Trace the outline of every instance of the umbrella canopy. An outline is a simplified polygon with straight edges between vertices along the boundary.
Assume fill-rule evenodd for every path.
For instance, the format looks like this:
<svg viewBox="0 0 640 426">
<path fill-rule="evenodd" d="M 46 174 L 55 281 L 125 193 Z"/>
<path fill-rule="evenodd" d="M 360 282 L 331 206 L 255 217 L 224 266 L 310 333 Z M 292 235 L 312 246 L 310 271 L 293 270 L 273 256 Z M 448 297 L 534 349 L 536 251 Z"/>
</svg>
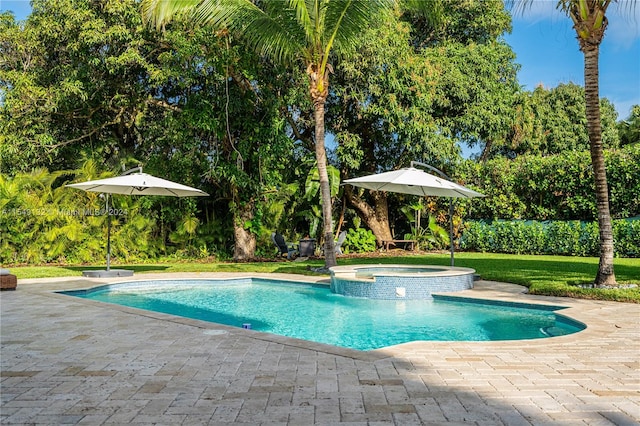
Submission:
<svg viewBox="0 0 640 426">
<path fill-rule="evenodd" d="M 131 195 L 147 195 L 170 196 L 180 197 L 197 196 L 209 196 L 204 191 L 147 174 L 142 172 L 98 180 L 66 185 L 66 186 L 92 192 Z"/>
<path fill-rule="evenodd" d="M 450 181 L 442 177 L 438 177 L 413 167 L 376 174 L 345 180 L 344 183 L 372 190 L 394 192 L 422 196 L 437 196 L 450 197 L 449 219 L 450 235 L 451 266 L 454 266 L 453 203 L 453 198 L 465 198 L 484 197 L 485 195 Z M 412 166 L 416 164 L 429 168 L 445 177 L 444 173 L 433 167 L 423 163 L 413 161 Z"/>
<path fill-rule="evenodd" d="M 177 197 L 200 196 L 208 196 L 207 192 L 171 181 L 159 178 L 153 176 L 142 172 L 142 167 L 136 167 L 120 176 L 92 181 L 66 185 L 68 187 L 80 189 L 91 192 L 98 192 L 108 194 L 141 195 L 173 196 Z M 117 270 L 111 270 L 110 265 L 111 250 L 110 241 L 110 235 L 111 221 L 109 215 L 108 195 L 106 202 L 107 220 L 107 248 L 106 271 L 84 271 L 82 275 L 94 277 L 125 276 L 133 275 L 133 271 Z M 138 170 L 138 173 L 131 173 Z"/>
<path fill-rule="evenodd" d="M 439 196 L 459 198 L 463 198 L 484 197 L 484 195 L 463 186 L 412 167 L 399 170 L 370 175 L 352 179 L 345 180 L 344 183 L 372 190 L 392 192 L 422 196 Z"/>
</svg>

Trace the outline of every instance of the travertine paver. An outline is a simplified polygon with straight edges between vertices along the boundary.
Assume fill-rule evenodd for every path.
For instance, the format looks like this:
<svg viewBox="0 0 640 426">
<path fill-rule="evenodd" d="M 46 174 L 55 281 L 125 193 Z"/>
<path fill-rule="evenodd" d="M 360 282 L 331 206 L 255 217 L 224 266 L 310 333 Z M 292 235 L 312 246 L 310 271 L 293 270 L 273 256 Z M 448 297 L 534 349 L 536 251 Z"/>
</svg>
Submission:
<svg viewBox="0 0 640 426">
<path fill-rule="evenodd" d="M 20 280 L 17 291 L 0 293 L 1 348 L 0 421 L 7 424 L 58 424 L 109 425 L 289 424 L 410 425 L 414 424 L 543 425 L 640 425 L 640 305 L 538 297 L 522 294 L 517 286 L 482 282 L 464 295 L 569 306 L 563 313 L 588 324 L 587 330 L 574 335 L 542 340 L 501 342 L 416 342 L 364 353 L 161 314 L 151 313 L 53 294 L 52 290 L 82 288 L 105 282 L 97 279 Z M 221 276 L 217 274 L 184 274 L 180 277 Z"/>
</svg>

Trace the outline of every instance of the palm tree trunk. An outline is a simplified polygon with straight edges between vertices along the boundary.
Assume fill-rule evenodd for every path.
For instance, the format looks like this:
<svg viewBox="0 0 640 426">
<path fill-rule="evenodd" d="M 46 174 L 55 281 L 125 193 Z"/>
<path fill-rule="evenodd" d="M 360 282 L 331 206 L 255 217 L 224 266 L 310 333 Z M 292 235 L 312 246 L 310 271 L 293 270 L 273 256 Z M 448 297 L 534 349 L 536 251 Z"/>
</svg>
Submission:
<svg viewBox="0 0 640 426">
<path fill-rule="evenodd" d="M 590 150 L 595 181 L 600 241 L 600 254 L 599 267 L 595 282 L 595 286 L 613 286 L 617 285 L 615 277 L 613 260 L 614 254 L 613 236 L 608 195 L 608 188 L 603 150 L 599 100 L 599 71 L 598 67 L 599 45 L 584 50 L 585 67 L 584 71 L 586 112 L 588 133 L 590 144 Z"/>
<path fill-rule="evenodd" d="M 325 126 L 324 121 L 325 109 L 325 98 L 321 97 L 314 97 L 313 101 L 314 105 L 315 133 L 315 148 L 318 171 L 322 204 L 325 261 L 325 267 L 328 268 L 337 265 L 336 255 L 334 249 L 333 229 L 332 218 L 332 205 L 329 180 L 327 170 L 327 160 L 325 146 Z"/>
</svg>

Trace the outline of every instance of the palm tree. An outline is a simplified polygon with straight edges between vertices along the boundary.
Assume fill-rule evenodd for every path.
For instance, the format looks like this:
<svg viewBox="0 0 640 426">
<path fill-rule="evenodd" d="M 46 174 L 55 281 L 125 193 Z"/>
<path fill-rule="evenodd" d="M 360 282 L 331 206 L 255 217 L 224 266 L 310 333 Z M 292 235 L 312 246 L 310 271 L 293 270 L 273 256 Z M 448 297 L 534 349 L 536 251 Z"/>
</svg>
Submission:
<svg viewBox="0 0 640 426">
<path fill-rule="evenodd" d="M 315 125 L 315 152 L 319 177 L 322 203 L 325 267 L 336 266 L 333 235 L 332 206 L 325 148 L 325 105 L 329 88 L 329 77 L 332 70 L 330 59 L 332 53 L 346 53 L 354 49 L 357 35 L 371 24 L 371 20 L 383 10 L 394 5 L 392 0 L 235 0 L 142 0 L 142 8 L 144 19 L 160 28 L 177 15 L 185 14 L 199 24 L 208 24 L 219 29 L 226 29 L 240 36 L 260 54 L 268 57 L 275 62 L 286 64 L 301 63 L 305 68 L 309 81 L 309 92 L 313 106 Z"/>
<path fill-rule="evenodd" d="M 603 150 L 600 108 L 599 85 L 599 47 L 604 36 L 608 21 L 605 15 L 611 0 L 563 0 L 558 3 L 558 7 L 566 13 L 573 21 L 580 49 L 584 55 L 584 72 L 587 127 L 590 144 L 590 150 L 596 187 L 596 197 L 600 238 L 600 256 L 598 272 L 594 283 L 599 286 L 612 286 L 617 285 L 615 277 L 613 260 L 614 254 L 613 236 L 608 193 L 608 188 Z"/>
<path fill-rule="evenodd" d="M 613 236 L 608 193 L 608 188 L 603 150 L 600 111 L 599 82 L 599 48 L 604 36 L 608 21 L 606 13 L 609 6 L 613 0 L 559 0 L 556 7 L 561 10 L 572 19 L 580 49 L 584 56 L 584 75 L 587 128 L 590 145 L 590 151 L 595 180 L 600 242 L 600 254 L 599 267 L 595 281 L 595 286 L 616 286 L 613 261 L 614 251 Z M 520 4 L 525 8 L 531 4 L 532 0 L 525 0 Z M 627 2 L 630 6 L 635 6 L 635 0 Z"/>
</svg>

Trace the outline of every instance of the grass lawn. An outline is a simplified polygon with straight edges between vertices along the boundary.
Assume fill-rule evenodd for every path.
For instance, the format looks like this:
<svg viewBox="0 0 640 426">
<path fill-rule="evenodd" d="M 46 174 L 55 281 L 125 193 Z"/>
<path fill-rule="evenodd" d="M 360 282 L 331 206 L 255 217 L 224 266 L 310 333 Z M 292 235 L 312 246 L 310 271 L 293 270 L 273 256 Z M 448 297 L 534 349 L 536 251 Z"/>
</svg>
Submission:
<svg viewBox="0 0 640 426">
<path fill-rule="evenodd" d="M 519 284 L 529 287 L 530 293 L 537 294 L 620 301 L 640 303 L 640 287 L 615 289 L 601 289 L 583 288 L 578 285 L 591 283 L 596 275 L 599 258 L 494 254 L 486 253 L 462 253 L 455 254 L 456 266 L 474 268 L 483 279 Z M 167 272 L 273 272 L 312 275 L 311 268 L 317 268 L 324 265 L 324 261 L 320 259 L 301 261 L 250 262 L 239 263 L 214 261 L 171 261 L 148 264 L 122 265 L 113 265 L 112 268 L 124 268 L 132 270 L 137 274 Z M 449 253 L 425 254 L 414 254 L 400 250 L 378 256 L 354 257 L 347 256 L 338 258 L 338 265 L 380 263 L 450 265 Z M 35 266 L 11 267 L 11 272 L 21 279 L 72 276 L 81 276 L 83 270 L 94 269 L 105 269 L 103 264 L 88 266 Z M 614 260 L 616 277 L 619 284 L 640 284 L 640 259 L 617 258 Z"/>
</svg>

